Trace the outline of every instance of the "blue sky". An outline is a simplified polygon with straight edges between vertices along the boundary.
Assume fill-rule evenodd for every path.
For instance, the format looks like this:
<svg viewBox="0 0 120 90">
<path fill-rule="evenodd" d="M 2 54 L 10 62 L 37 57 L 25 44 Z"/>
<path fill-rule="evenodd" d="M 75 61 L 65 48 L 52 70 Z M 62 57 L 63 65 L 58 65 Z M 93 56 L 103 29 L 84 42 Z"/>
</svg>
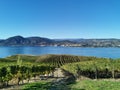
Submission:
<svg viewBox="0 0 120 90">
<path fill-rule="evenodd" d="M 118 0 L 0 0 L 0 38 L 7 38 L 11 36 L 20 35 L 24 36 L 25 37 L 34 36 L 38 36 L 52 38 L 120 38 L 120 1 Z"/>
</svg>

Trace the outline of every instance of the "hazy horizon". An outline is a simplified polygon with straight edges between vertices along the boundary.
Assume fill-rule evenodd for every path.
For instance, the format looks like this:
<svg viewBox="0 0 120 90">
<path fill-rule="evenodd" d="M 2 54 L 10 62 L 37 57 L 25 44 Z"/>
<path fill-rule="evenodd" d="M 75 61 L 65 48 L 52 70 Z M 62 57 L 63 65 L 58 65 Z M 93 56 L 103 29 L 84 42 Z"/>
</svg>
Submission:
<svg viewBox="0 0 120 90">
<path fill-rule="evenodd" d="M 120 13 L 119 9 L 120 9 L 119 3 L 120 1 L 116 0 L 0 0 L 0 12 L 1 10 L 0 19 L 0 39 L 5 39 L 12 36 L 20 35 L 25 37 L 36 36 L 45 37 L 53 39 L 70 38 L 89 38 L 115 38 L 119 39 L 120 37 L 119 32 L 120 34 L 120 24 L 119 26 L 120 20 Z"/>
<path fill-rule="evenodd" d="M 58 40 L 56 39 L 60 40 L 58 39 L 62 40 L 63 39 L 63 40 L 68 39 L 74 39 L 72 40 L 77 39 L 120 39 L 120 38 L 80 38 L 82 37 L 77 38 L 52 38 L 39 36 L 33 36 L 35 35 L 29 36 L 25 36 L 19 35 L 16 35 L 12 36 L 4 38 L 0 38 L 1 39 L 7 39 L 13 37 L 20 36 L 25 38 L 34 37 L 38 37 L 51 39 L 55 39 Z"/>
</svg>

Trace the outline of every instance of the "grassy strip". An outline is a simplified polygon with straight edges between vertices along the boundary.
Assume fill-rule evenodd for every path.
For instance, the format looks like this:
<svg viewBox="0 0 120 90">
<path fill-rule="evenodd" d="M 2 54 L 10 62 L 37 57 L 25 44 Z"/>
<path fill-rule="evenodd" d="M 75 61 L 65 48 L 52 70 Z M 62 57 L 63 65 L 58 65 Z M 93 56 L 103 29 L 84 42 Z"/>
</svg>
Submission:
<svg viewBox="0 0 120 90">
<path fill-rule="evenodd" d="M 82 81 L 78 81 L 75 83 L 68 86 L 72 89 L 70 90 L 120 90 L 120 82 L 116 81 L 112 81 L 98 80 L 80 80 Z"/>
<path fill-rule="evenodd" d="M 51 82 L 46 81 L 42 81 L 40 82 L 30 83 L 23 86 L 22 85 L 22 90 L 48 90 L 50 88 L 51 84 Z"/>
</svg>

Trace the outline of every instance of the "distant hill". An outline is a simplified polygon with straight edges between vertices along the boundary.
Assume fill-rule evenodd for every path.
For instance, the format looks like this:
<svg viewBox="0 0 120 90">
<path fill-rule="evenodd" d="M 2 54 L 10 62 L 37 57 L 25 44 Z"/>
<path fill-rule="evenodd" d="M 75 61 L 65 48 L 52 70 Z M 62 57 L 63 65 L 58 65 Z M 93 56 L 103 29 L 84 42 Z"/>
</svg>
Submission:
<svg viewBox="0 0 120 90">
<path fill-rule="evenodd" d="M 72 47 L 120 47 L 120 39 L 52 39 L 41 37 L 27 37 L 27 38 L 20 36 L 13 36 L 15 37 L 11 37 L 7 39 L 0 39 L 0 46 L 57 46 Z"/>
<path fill-rule="evenodd" d="M 11 37 L 7 39 L 4 40 L 0 39 L 0 46 L 53 46 L 57 45 L 58 46 L 67 44 L 71 44 L 76 43 L 68 40 L 57 41 L 53 39 L 46 38 L 40 37 L 27 37 L 27 38 L 20 36 L 14 36 L 12 37 Z"/>
<path fill-rule="evenodd" d="M 31 37 L 25 38 L 21 36 L 13 36 L 15 37 L 11 37 L 5 40 L 0 40 L 0 45 L 8 46 L 11 45 L 31 45 L 29 46 L 34 45 L 49 45 L 53 43 L 53 40 L 47 38 L 37 37 Z"/>
</svg>

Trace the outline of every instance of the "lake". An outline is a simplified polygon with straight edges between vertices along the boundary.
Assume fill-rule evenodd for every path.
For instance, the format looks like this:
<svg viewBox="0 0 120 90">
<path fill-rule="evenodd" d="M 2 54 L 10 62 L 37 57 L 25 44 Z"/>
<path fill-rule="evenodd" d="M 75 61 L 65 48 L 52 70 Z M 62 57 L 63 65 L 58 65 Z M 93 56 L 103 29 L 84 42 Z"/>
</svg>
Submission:
<svg viewBox="0 0 120 90">
<path fill-rule="evenodd" d="M 29 46 L 1 46 L 0 49 L 0 56 L 1 58 L 17 54 L 22 54 L 33 55 L 37 55 L 52 54 L 68 54 L 75 55 L 90 56 L 102 57 L 113 58 L 120 58 L 120 48 L 90 48 L 74 47 L 54 47 L 50 46 L 52 47 L 48 46 L 44 47 L 34 46 L 33 47 Z"/>
</svg>

